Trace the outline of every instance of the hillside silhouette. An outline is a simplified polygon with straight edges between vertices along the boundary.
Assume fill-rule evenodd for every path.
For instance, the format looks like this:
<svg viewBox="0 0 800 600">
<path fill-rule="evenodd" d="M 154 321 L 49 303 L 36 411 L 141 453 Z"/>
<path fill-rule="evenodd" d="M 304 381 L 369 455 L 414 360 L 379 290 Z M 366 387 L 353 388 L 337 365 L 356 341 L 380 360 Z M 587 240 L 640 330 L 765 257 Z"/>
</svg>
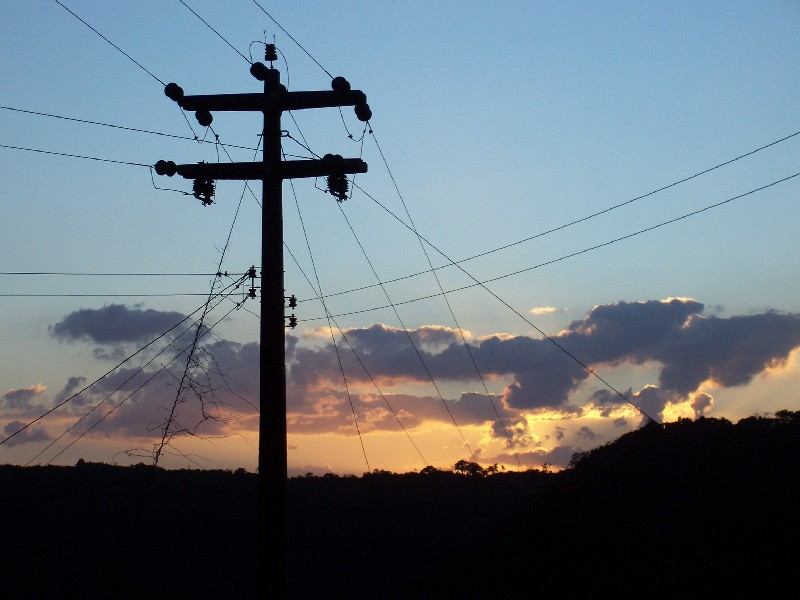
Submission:
<svg viewBox="0 0 800 600">
<path fill-rule="evenodd" d="M 293 598 L 460 598 L 529 597 L 548 592 L 571 597 L 590 596 L 680 598 L 733 597 L 795 597 L 800 489 L 800 412 L 780 411 L 774 417 L 754 416 L 735 423 L 716 418 L 684 419 L 663 426 L 651 423 L 595 450 L 575 456 L 569 469 L 556 473 L 547 471 L 503 472 L 461 460 L 457 471 L 428 468 L 419 473 L 396 474 L 377 470 L 359 477 L 331 475 L 289 479 L 290 589 Z M 144 465 L 121 467 L 79 461 L 75 467 L 0 467 L 1 514 L 0 589 L 3 598 L 256 598 L 256 475 L 242 471 L 156 470 Z"/>
</svg>

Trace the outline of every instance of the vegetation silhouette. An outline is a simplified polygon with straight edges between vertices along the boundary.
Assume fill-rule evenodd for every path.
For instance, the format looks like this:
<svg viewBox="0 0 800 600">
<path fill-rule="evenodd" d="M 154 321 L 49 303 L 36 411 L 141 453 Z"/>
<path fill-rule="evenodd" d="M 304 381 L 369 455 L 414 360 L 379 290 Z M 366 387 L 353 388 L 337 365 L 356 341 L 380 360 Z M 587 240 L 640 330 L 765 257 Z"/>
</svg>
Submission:
<svg viewBox="0 0 800 600">
<path fill-rule="evenodd" d="M 789 597 L 798 551 L 800 484 L 800 413 L 783 410 L 772 416 L 751 416 L 736 423 L 716 418 L 685 419 L 663 425 L 652 423 L 592 451 L 575 455 L 569 468 L 557 473 L 545 468 L 517 472 L 460 460 L 452 469 L 424 468 L 420 472 L 400 474 L 377 470 L 358 476 L 329 474 L 295 477 L 288 480 L 290 584 L 291 598 L 481 598 L 511 595 L 525 597 L 552 590 L 573 596 L 597 594 L 619 597 Z M 73 467 L 0 467 L 0 508 L 3 542 L 0 563 L 3 598 L 256 598 L 257 475 L 243 471 L 162 470 L 145 465 L 122 467 L 80 461 Z"/>
</svg>

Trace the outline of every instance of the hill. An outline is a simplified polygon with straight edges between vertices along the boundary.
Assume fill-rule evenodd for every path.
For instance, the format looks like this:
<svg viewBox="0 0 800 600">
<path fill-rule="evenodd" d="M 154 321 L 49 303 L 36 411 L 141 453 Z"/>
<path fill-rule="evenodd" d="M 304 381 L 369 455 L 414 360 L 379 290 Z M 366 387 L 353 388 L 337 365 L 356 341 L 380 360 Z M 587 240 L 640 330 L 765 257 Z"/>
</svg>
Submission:
<svg viewBox="0 0 800 600">
<path fill-rule="evenodd" d="M 293 598 L 442 598 L 527 597 L 550 590 L 576 598 L 586 595 L 672 598 L 751 595 L 754 585 L 760 588 L 759 596 L 779 597 L 792 580 L 799 529 L 797 514 L 800 486 L 800 412 L 781 411 L 773 417 L 750 417 L 735 424 L 723 419 L 682 420 L 662 426 L 651 424 L 574 459 L 572 467 L 560 473 L 537 471 L 463 474 L 432 469 L 402 475 L 378 471 L 359 477 L 330 475 L 289 479 L 290 583 Z M 80 461 L 75 467 L 0 467 L 0 505 L 2 540 L 0 593 L 5 598 L 255 598 L 256 476 L 242 471 L 166 471 L 145 466 L 119 467 Z"/>
</svg>

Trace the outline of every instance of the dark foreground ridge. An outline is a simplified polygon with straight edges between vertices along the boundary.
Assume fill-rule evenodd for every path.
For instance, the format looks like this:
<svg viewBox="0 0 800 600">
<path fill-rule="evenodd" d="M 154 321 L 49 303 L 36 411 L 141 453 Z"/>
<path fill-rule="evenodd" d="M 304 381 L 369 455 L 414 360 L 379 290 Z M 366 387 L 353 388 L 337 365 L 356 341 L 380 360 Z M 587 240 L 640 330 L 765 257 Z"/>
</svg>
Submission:
<svg viewBox="0 0 800 600">
<path fill-rule="evenodd" d="M 800 552 L 800 412 L 781 411 L 773 417 L 750 417 L 735 424 L 723 419 L 682 420 L 665 426 L 649 425 L 574 459 L 572 467 L 558 474 L 533 469 L 524 473 L 466 474 L 428 469 L 421 473 L 396 474 L 378 471 L 359 477 L 299 477 L 289 481 L 290 581 L 291 598 L 525 598 L 547 593 L 576 597 L 661 598 L 740 597 L 797 597 L 795 573 Z M 0 576 L 1 598 L 154 598 L 256 598 L 256 476 L 242 471 L 155 471 L 146 466 L 118 467 L 81 461 L 74 467 L 0 467 Z"/>
</svg>

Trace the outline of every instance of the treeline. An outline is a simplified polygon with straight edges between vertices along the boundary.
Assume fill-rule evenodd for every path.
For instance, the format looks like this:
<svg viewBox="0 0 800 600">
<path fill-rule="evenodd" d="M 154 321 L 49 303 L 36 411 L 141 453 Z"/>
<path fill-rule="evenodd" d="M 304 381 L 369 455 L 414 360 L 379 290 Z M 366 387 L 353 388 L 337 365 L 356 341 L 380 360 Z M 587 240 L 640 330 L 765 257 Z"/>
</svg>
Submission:
<svg viewBox="0 0 800 600">
<path fill-rule="evenodd" d="M 622 597 L 741 597 L 756 584 L 762 596 L 781 597 L 783 567 L 797 562 L 798 506 L 800 499 L 800 412 L 781 411 L 772 416 L 753 416 L 734 424 L 724 419 L 683 420 L 665 425 L 650 424 L 594 450 L 575 456 L 569 469 L 556 473 L 541 468 L 517 473 L 461 460 L 451 469 L 426 468 L 417 473 L 398 474 L 377 470 L 359 477 L 332 475 L 295 477 L 288 481 L 290 584 L 293 598 L 479 598 L 512 595 L 526 597 L 551 589 L 574 596 L 592 593 Z M 0 594 L 4 598 L 256 598 L 256 475 L 243 471 L 157 470 L 145 465 L 120 467 L 81 461 L 74 467 L 0 467 L 0 548 Z"/>
</svg>

